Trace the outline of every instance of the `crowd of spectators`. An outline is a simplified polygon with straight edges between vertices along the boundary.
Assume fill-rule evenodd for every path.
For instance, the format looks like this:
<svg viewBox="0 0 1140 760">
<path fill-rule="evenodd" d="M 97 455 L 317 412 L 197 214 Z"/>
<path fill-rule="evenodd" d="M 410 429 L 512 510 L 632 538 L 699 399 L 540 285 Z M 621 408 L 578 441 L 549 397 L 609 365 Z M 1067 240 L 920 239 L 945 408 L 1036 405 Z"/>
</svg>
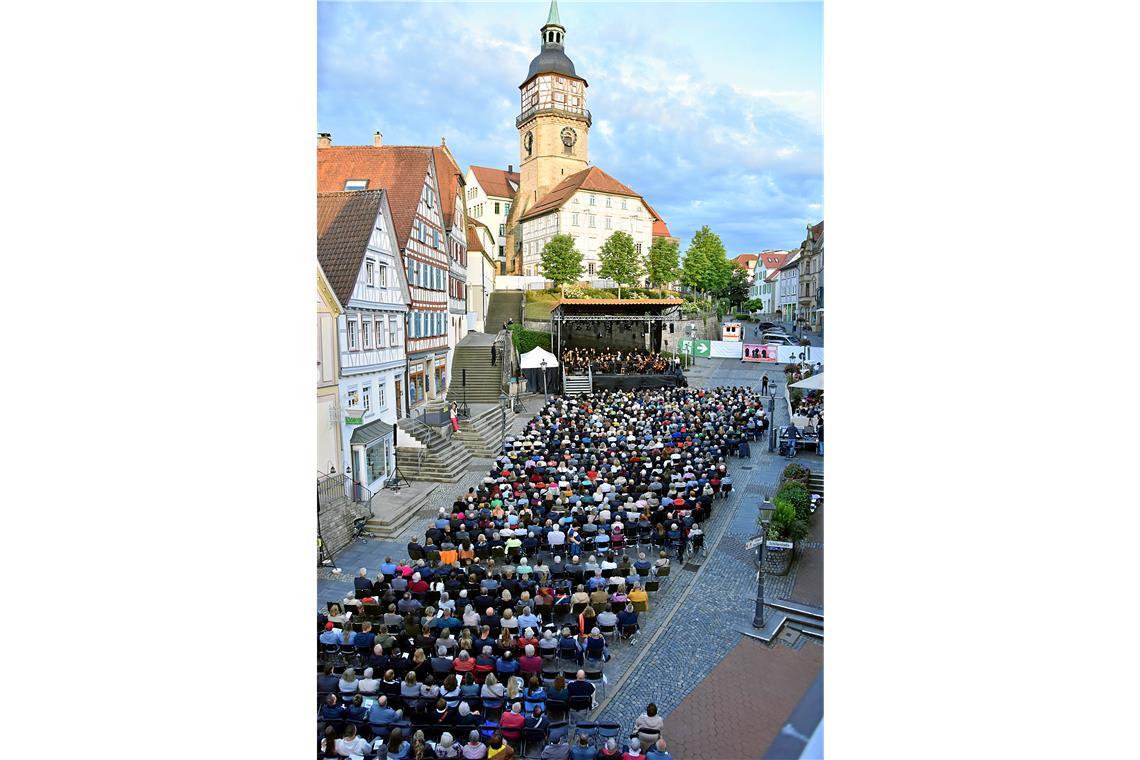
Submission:
<svg viewBox="0 0 1140 760">
<path fill-rule="evenodd" d="M 761 397 L 749 388 L 677 388 L 596 393 L 575 400 L 552 398 L 517 437 L 508 437 L 488 473 L 407 546 L 407 558 L 385 560 L 373 575 L 361 567 L 349 595 L 318 615 L 320 756 L 512 758 L 522 740 L 538 736 L 546 744 L 543 757 L 583 757 L 561 718 L 594 706 L 612 641 L 635 635 L 649 606 L 649 594 L 669 572 L 672 557 L 683 560 L 686 548 L 701 539 L 701 524 L 711 516 L 715 501 L 733 490 L 727 463 L 766 427 Z M 651 705 L 632 728 L 634 744 L 622 757 L 668 758 L 655 705 Z M 587 736 L 591 757 L 618 757 L 617 744 Z"/>
<path fill-rule="evenodd" d="M 793 413 L 798 416 L 802 416 L 807 418 L 815 424 L 818 419 L 822 417 L 823 411 L 823 391 L 815 390 L 810 390 L 804 394 L 800 400 L 794 406 Z"/>
<path fill-rule="evenodd" d="M 562 362 L 568 373 L 585 373 L 590 367 L 597 374 L 662 374 L 674 371 L 678 365 L 670 358 L 659 353 L 639 349 L 595 348 L 569 348 L 563 352 Z"/>
</svg>

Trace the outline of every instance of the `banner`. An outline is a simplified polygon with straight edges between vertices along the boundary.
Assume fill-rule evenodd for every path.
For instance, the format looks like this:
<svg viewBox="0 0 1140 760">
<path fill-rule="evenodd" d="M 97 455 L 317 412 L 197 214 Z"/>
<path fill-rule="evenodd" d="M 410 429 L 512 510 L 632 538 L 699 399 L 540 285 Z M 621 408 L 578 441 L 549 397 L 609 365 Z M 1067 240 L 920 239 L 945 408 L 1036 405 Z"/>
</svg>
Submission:
<svg viewBox="0 0 1140 760">
<path fill-rule="evenodd" d="M 743 352 L 742 361 L 747 362 L 770 363 L 776 363 L 778 360 L 778 351 L 777 346 L 764 344 L 753 344 L 747 343 L 743 345 Z"/>
</svg>

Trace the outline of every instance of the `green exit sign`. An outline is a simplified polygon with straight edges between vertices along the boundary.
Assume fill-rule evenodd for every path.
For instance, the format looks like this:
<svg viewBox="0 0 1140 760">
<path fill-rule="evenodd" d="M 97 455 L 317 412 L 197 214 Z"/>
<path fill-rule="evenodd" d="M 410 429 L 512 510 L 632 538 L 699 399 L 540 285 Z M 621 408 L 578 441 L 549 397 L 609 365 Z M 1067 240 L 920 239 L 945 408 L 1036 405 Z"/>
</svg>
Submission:
<svg viewBox="0 0 1140 760">
<path fill-rule="evenodd" d="M 363 420 L 359 417 L 345 417 L 345 423 L 349 425 L 357 425 L 362 424 Z"/>
</svg>

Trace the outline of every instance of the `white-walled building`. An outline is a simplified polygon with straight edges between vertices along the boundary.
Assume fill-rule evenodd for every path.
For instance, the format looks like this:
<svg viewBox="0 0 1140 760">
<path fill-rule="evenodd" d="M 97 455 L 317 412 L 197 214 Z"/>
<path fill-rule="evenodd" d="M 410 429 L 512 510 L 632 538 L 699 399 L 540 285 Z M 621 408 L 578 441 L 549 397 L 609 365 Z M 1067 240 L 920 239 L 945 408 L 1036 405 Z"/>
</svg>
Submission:
<svg viewBox="0 0 1140 760">
<path fill-rule="evenodd" d="M 464 195 L 464 179 L 458 165 L 445 145 L 433 148 L 434 161 L 440 189 L 440 209 L 446 236 L 446 244 L 449 263 L 448 294 L 448 343 L 447 366 L 452 367 L 455 347 L 469 331 L 468 325 L 474 318 L 468 318 L 469 310 L 467 300 L 467 271 L 468 263 L 466 214 Z"/>
<path fill-rule="evenodd" d="M 645 258 L 652 243 L 654 222 L 658 218 L 641 196 L 596 167 L 591 167 L 566 178 L 521 216 L 522 267 L 524 276 L 542 276 L 541 258 L 544 245 L 556 234 L 570 234 L 575 240 L 576 247 L 583 255 L 583 279 L 594 280 L 599 277 L 600 261 L 598 252 L 610 236 L 620 230 L 630 234 L 639 253 Z"/>
<path fill-rule="evenodd" d="M 750 292 L 750 299 L 760 299 L 764 304 L 760 311 L 767 313 L 773 313 L 777 307 L 776 302 L 776 280 L 778 276 L 778 271 L 791 253 L 784 251 L 765 250 L 757 254 L 754 279 Z"/>
<path fill-rule="evenodd" d="M 469 217 L 484 225 L 493 237 L 487 252 L 498 267 L 496 274 L 506 274 L 507 255 L 506 244 L 506 223 L 519 186 L 519 175 L 511 164 L 504 170 L 471 165 L 466 175 L 465 195 Z"/>
<path fill-rule="evenodd" d="M 467 230 L 468 240 L 468 306 L 474 316 L 470 329 L 482 332 L 485 328 L 490 295 L 494 288 L 495 278 L 499 271 L 498 263 L 494 254 L 496 238 L 488 227 L 475 219 L 469 218 Z"/>
<path fill-rule="evenodd" d="M 404 412 L 401 390 L 406 363 L 404 326 L 409 304 L 409 289 L 403 273 L 387 192 L 383 190 L 318 193 L 318 256 L 321 268 L 344 311 L 337 317 L 337 341 L 339 348 L 339 421 L 344 459 L 341 470 L 355 482 L 374 495 L 394 472 L 396 447 L 392 428 Z"/>
<path fill-rule="evenodd" d="M 784 322 L 794 323 L 797 313 L 799 297 L 799 271 L 800 251 L 791 252 L 780 267 L 777 282 L 778 288 L 777 307 L 782 313 Z"/>
</svg>

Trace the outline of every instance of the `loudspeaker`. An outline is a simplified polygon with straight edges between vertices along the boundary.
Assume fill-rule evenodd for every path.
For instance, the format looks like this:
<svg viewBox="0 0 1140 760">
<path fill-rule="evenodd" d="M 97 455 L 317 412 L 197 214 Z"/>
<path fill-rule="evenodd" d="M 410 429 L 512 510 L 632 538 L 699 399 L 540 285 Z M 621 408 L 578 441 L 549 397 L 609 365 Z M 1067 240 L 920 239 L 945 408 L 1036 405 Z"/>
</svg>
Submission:
<svg viewBox="0 0 1140 760">
<path fill-rule="evenodd" d="M 461 369 L 462 379 L 462 387 L 464 387 L 465 389 L 466 383 L 466 368 Z"/>
<path fill-rule="evenodd" d="M 394 447 L 398 447 L 399 429 L 398 424 L 393 424 L 393 443 Z"/>
</svg>

